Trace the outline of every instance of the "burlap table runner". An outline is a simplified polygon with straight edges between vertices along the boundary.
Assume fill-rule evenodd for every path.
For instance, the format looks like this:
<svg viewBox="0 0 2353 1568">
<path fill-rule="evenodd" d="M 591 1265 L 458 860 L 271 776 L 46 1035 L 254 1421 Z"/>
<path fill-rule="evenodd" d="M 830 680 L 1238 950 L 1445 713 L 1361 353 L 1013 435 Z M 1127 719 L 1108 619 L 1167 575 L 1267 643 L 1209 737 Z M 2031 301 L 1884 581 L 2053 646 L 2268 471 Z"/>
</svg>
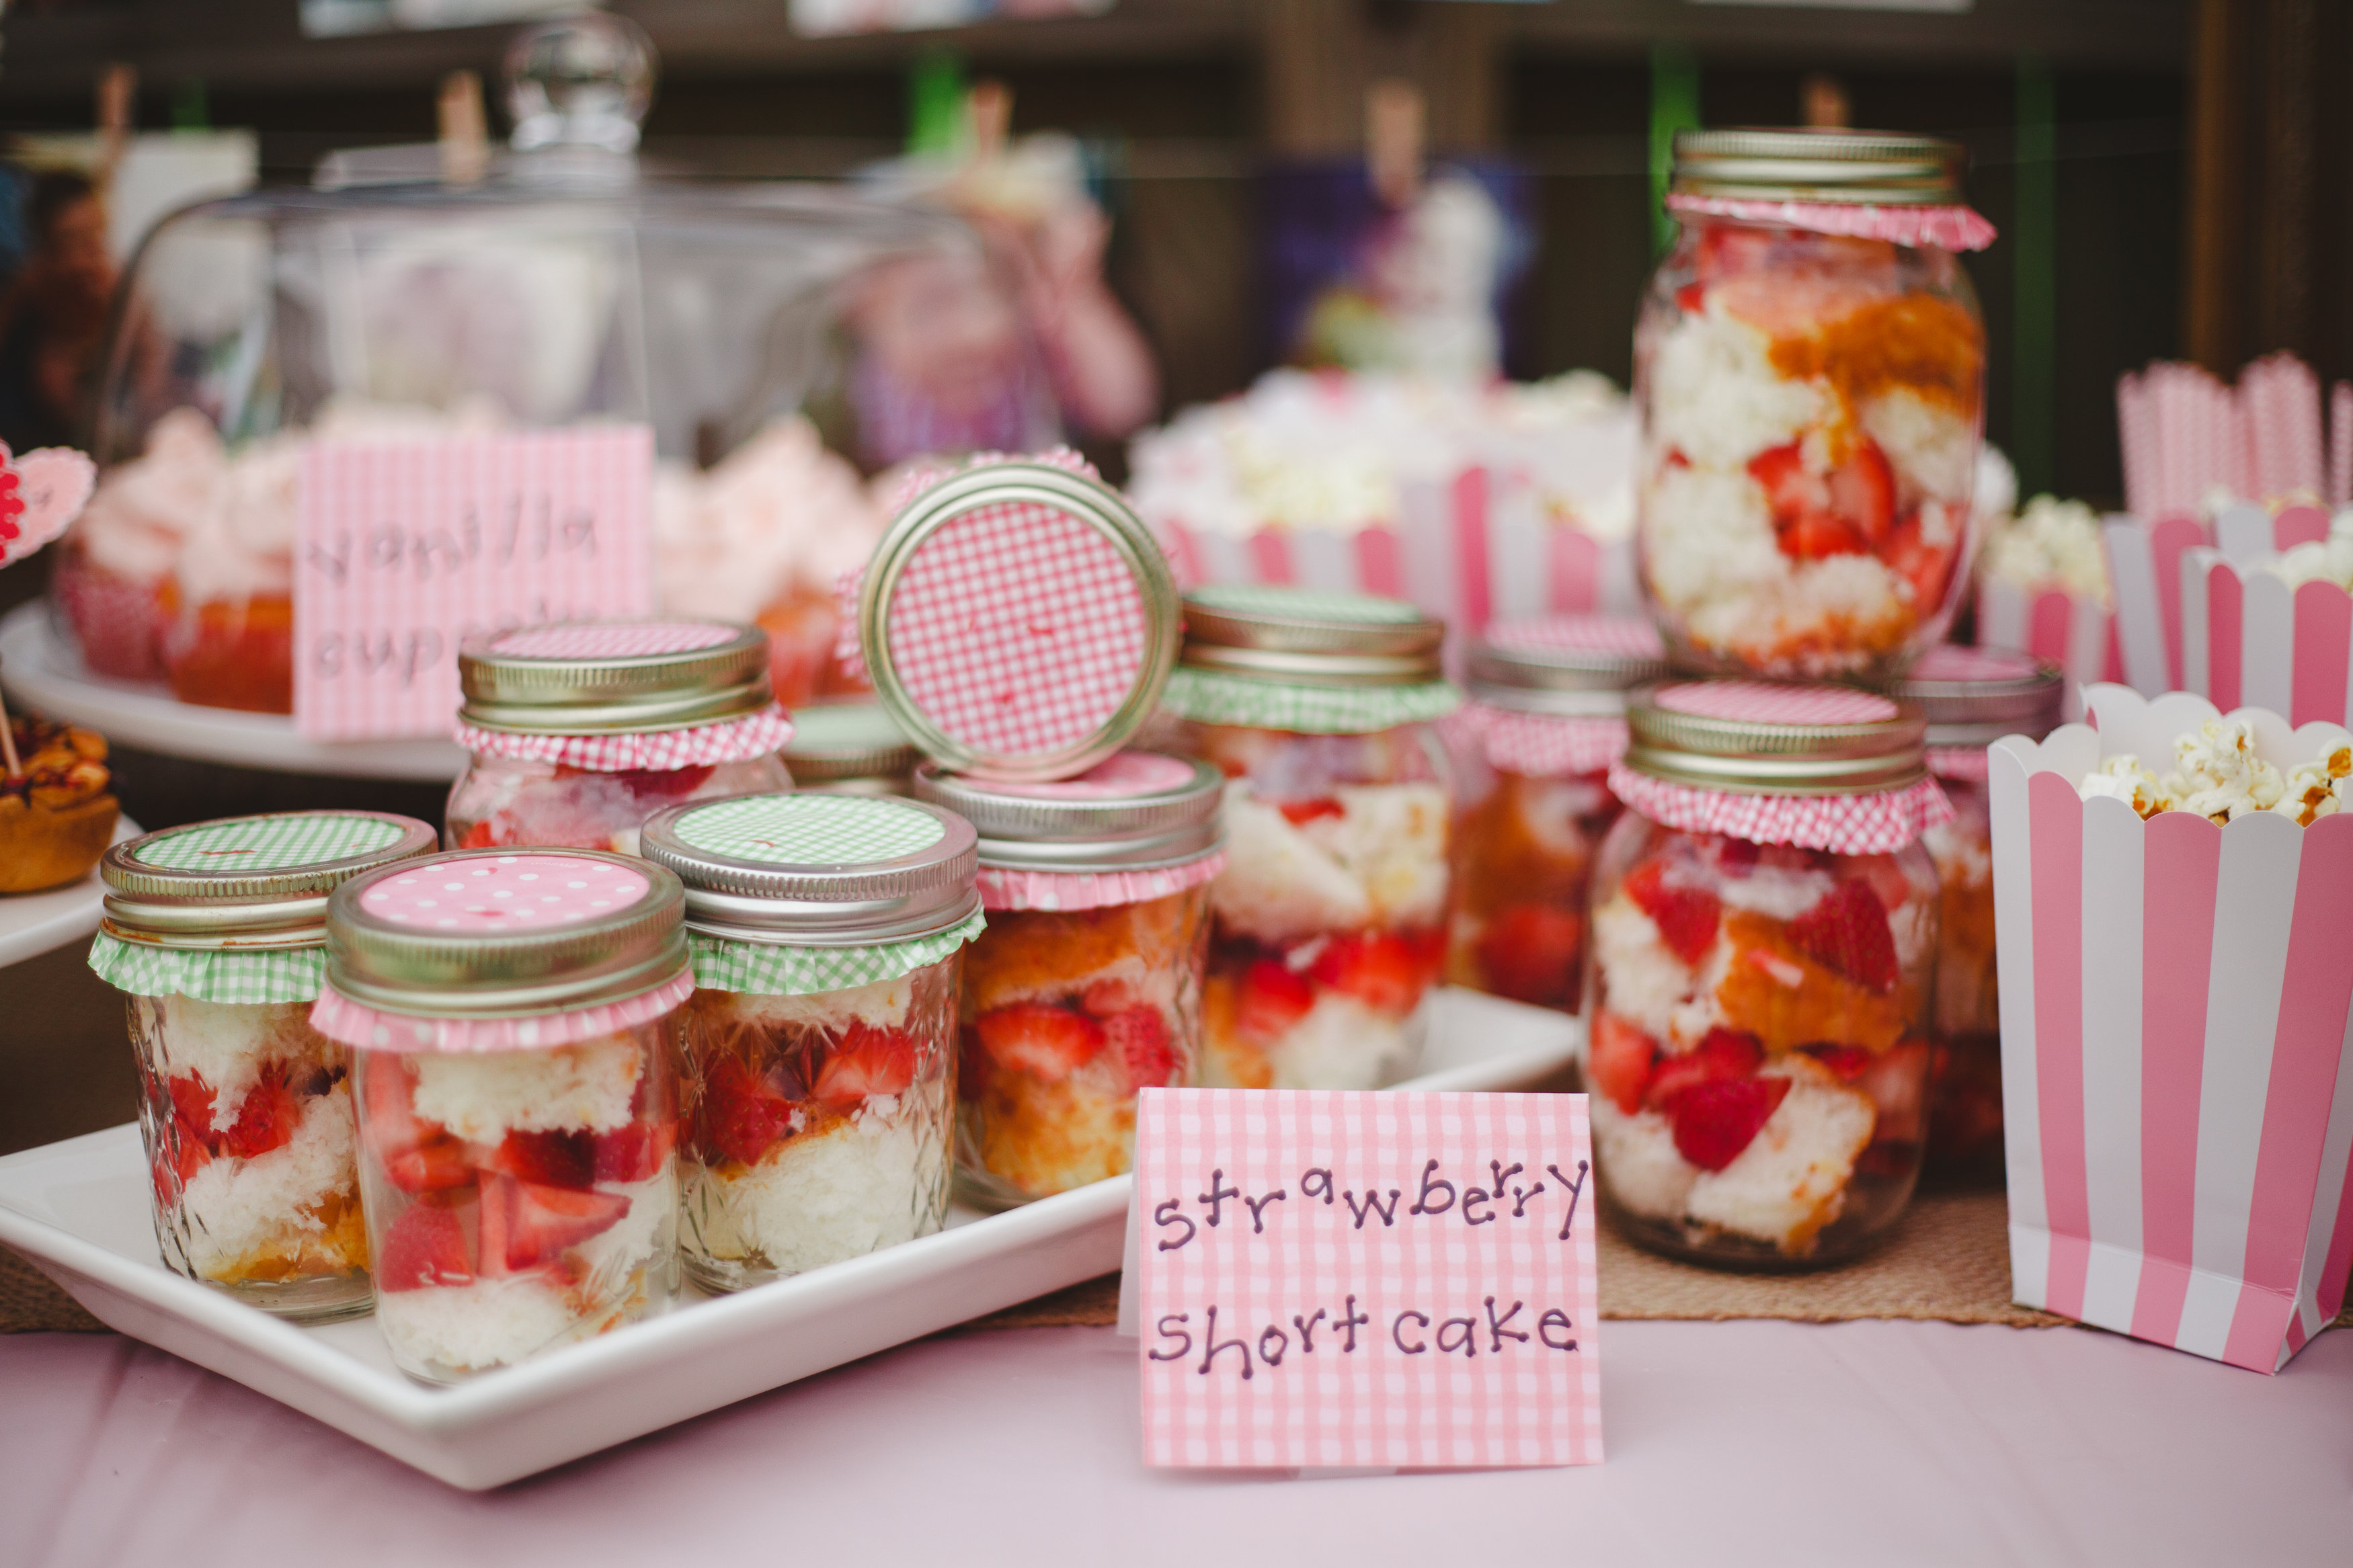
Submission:
<svg viewBox="0 0 2353 1568">
<path fill-rule="evenodd" d="M 1792 1276 L 1740 1276 L 1662 1259 L 1630 1247 L 1605 1222 L 1599 1237 L 1601 1312 L 1606 1319 L 1694 1320 L 1771 1319 L 1819 1321 L 1873 1319 L 1905 1319 L 2038 1327 L 2064 1325 L 2068 1321 L 2010 1302 L 2006 1203 L 2000 1193 L 1926 1193 L 1917 1197 L 1894 1237 L 1871 1256 L 1841 1268 Z M 0 1332 L 100 1331 L 103 1327 L 24 1259 L 0 1247 Z M 978 1319 L 951 1332 L 1045 1326 L 1108 1324 L 1115 1321 L 1119 1279 L 1113 1273 Z M 2335 1326 L 2353 1326 L 2352 1309 Z"/>
</svg>

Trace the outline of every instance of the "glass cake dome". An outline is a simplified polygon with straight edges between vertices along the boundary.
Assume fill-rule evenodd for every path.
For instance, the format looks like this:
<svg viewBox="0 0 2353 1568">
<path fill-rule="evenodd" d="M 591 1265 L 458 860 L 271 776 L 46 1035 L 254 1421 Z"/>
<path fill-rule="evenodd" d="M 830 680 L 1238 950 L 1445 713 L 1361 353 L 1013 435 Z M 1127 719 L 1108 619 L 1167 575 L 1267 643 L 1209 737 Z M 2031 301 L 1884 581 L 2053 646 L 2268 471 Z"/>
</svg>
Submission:
<svg viewBox="0 0 2353 1568">
<path fill-rule="evenodd" d="M 658 457 L 653 504 L 661 609 L 765 624 L 776 638 L 779 695 L 790 702 L 831 687 L 832 579 L 860 562 L 887 519 L 888 468 L 918 458 L 1052 445 L 1060 431 L 1040 355 L 1009 283 L 970 228 L 936 208 L 819 185 L 692 182 L 641 169 L 635 152 L 655 72 L 651 46 L 626 19 L 592 13 L 525 31 L 506 57 L 512 143 L 493 155 L 444 144 L 437 177 L 265 190 L 186 207 L 160 223 L 132 260 L 118 299 L 90 437 L 100 489 L 58 556 L 52 605 L 93 674 L 167 683 L 183 701 L 260 710 L 290 710 L 291 559 L 301 447 L 311 437 L 449 434 L 617 421 L 650 424 Z"/>
</svg>

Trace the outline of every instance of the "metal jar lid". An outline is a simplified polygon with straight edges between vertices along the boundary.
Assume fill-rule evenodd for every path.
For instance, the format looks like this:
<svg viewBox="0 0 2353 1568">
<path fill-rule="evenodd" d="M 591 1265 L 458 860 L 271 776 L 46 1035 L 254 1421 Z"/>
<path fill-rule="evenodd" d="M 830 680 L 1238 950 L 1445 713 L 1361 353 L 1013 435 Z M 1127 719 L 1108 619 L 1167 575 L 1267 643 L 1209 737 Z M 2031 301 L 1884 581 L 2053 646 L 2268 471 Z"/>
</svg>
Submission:
<svg viewBox="0 0 2353 1568">
<path fill-rule="evenodd" d="M 928 487 L 902 509 L 874 551 L 861 582 L 859 613 L 860 650 L 879 700 L 918 749 L 946 766 L 979 776 L 1013 779 L 1070 778 L 1119 751 L 1152 715 L 1176 659 L 1180 627 L 1175 583 L 1160 543 L 1118 492 L 1098 479 L 1042 461 L 983 462 Z"/>
<path fill-rule="evenodd" d="M 584 849 L 514 848 L 446 852 L 375 870 L 337 887 L 328 908 L 326 983 L 344 998 L 384 1012 L 425 1018 L 486 1019 L 537 1016 L 627 1001 L 674 981 L 690 964 L 682 921 L 683 890 L 674 873 L 633 857 Z"/>
<path fill-rule="evenodd" d="M 848 780 L 902 779 L 918 762 L 921 753 L 881 705 L 871 701 L 817 702 L 794 710 L 794 733 L 781 752 L 796 784 L 828 784 Z"/>
<path fill-rule="evenodd" d="M 1797 795 L 1860 795 L 1902 789 L 1925 778 L 1924 721 L 1917 708 L 1873 692 L 1844 687 L 1785 684 L 1744 680 L 1682 680 L 1647 685 L 1629 695 L 1626 712 L 1630 741 L 1623 761 L 1633 771 L 1668 782 L 1723 793 Z"/>
<path fill-rule="evenodd" d="M 931 762 L 919 765 L 913 776 L 917 797 L 967 817 L 979 832 L 979 864 L 986 868 L 1081 874 L 1160 869 L 1193 863 L 1217 851 L 1223 843 L 1222 805 L 1226 777 L 1209 763 L 1145 752 L 1127 752 L 1075 780 L 1029 784 L 986 781 L 948 773 Z"/>
<path fill-rule="evenodd" d="M 1671 194 L 1773 202 L 1871 204 L 1880 205 L 1941 205 L 1959 203 L 1968 150 L 1960 143 L 1928 136 L 1844 129 L 1736 128 L 1677 132 L 1674 138 Z"/>
<path fill-rule="evenodd" d="M 900 799 L 824 794 L 766 794 L 670 807 L 651 817 L 642 830 L 641 853 L 676 874 L 685 887 L 687 921 L 692 930 L 724 938 L 811 946 L 854 946 L 910 939 L 954 928 L 981 907 L 976 888 L 976 833 L 971 823 L 937 806 Z"/>
<path fill-rule="evenodd" d="M 164 829 L 111 847 L 100 860 L 103 930 L 121 940 L 172 948 L 260 950 L 316 946 L 324 942 L 329 895 L 338 885 L 378 867 L 432 852 L 438 846 L 437 831 L 423 822 L 387 813 L 332 809 L 217 819 Z"/>
<path fill-rule="evenodd" d="M 773 703 L 768 638 L 760 628 L 712 620 L 675 617 L 654 620 L 554 623 L 469 639 L 459 654 L 462 722 L 486 731 L 523 734 L 597 734 L 672 730 L 719 722 L 759 711 Z"/>
<path fill-rule="evenodd" d="M 1926 723 L 1926 744 L 1933 748 L 1980 748 L 2013 732 L 2039 741 L 2061 723 L 2065 679 L 2058 666 L 2017 650 L 1943 644 L 1929 648 L 1893 689 L 1897 697 L 1920 708 Z"/>
<path fill-rule="evenodd" d="M 1492 706 L 1538 714 L 1573 718 L 1614 717 L 1623 712 L 1625 691 L 1635 686 L 1667 676 L 1668 668 L 1662 643 L 1650 622 L 1641 617 L 1574 615 L 1491 626 L 1484 637 L 1473 645 L 1467 658 L 1468 688 L 1473 699 Z"/>
<path fill-rule="evenodd" d="M 1271 681 L 1318 686 L 1365 687 L 1424 684 L 1444 679 L 1440 658 L 1446 626 L 1406 601 L 1359 594 L 1253 584 L 1222 584 L 1197 588 L 1184 599 L 1185 636 L 1180 661 L 1189 668 Z"/>
</svg>

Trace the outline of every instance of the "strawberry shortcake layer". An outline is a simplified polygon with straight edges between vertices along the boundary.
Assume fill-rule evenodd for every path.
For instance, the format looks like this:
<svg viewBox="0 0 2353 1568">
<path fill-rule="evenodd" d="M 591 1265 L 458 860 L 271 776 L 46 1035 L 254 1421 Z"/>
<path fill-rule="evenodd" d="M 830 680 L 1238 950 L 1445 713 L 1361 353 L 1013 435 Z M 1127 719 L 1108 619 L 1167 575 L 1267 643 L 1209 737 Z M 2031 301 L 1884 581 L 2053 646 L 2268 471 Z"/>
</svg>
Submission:
<svg viewBox="0 0 2353 1568">
<path fill-rule="evenodd" d="M 951 963 L 867 985 L 813 994 L 776 995 L 700 990 L 678 1024 L 689 1050 L 690 1156 L 683 1172 L 683 1247 L 689 1270 L 698 1280 L 724 1289 L 800 1272 L 930 1234 L 943 1224 L 949 1173 L 949 1069 L 945 1046 L 953 1007 Z"/>
<path fill-rule="evenodd" d="M 968 951 L 962 1002 L 962 1051 L 958 1082 L 960 1140 L 977 1195 L 1014 1202 L 1043 1196 L 1124 1173 L 1132 1165 L 1137 1090 L 1191 1082 L 1190 1049 L 1200 946 L 1207 933 L 1206 889 L 1198 886 L 1159 898 L 1087 910 L 993 911 L 987 930 Z"/>
<path fill-rule="evenodd" d="M 665 1289 L 675 1216 L 674 1123 L 653 1055 L 660 1047 L 654 1026 L 641 1026 L 554 1048 L 442 1053 L 360 1052 L 359 1103 L 367 1130 L 364 1179 L 379 1237 L 377 1315 L 397 1363 L 417 1375 L 444 1381 L 516 1361 L 553 1345 L 595 1335 L 638 1316 Z"/>
<path fill-rule="evenodd" d="M 1216 921 L 1205 985 L 1205 1082 L 1219 1086 L 1369 1089 L 1404 1074 L 1419 1046 L 1418 1009 L 1443 959 L 1449 890 L 1447 795 L 1442 784 L 1416 782 L 1335 785 L 1329 793 L 1294 800 L 1270 799 L 1247 782 L 1229 786 L 1225 807 L 1230 861 L 1210 889 Z"/>
<path fill-rule="evenodd" d="M 153 1045 L 151 1058 L 164 1081 L 169 1124 L 156 1130 L 154 1177 L 167 1247 L 197 1277 L 226 1284 L 277 1283 L 364 1269 L 368 1256 L 355 1172 L 353 1121 L 343 1049 L 308 1026 L 308 1004 L 220 1004 L 174 994 L 134 998 L 134 1026 Z"/>
<path fill-rule="evenodd" d="M 1690 1248 L 1717 1247 L 1728 1237 L 1790 1258 L 1809 1256 L 1821 1233 L 1860 1205 L 1862 1224 L 1907 1196 L 1921 1136 L 1927 1048 L 1917 1037 L 1921 993 L 1933 955 L 1936 889 L 1924 856 L 1846 856 L 1662 831 L 1595 913 L 1593 937 L 1597 985 L 1586 1071 L 1604 1189 L 1621 1210 Z"/>
</svg>

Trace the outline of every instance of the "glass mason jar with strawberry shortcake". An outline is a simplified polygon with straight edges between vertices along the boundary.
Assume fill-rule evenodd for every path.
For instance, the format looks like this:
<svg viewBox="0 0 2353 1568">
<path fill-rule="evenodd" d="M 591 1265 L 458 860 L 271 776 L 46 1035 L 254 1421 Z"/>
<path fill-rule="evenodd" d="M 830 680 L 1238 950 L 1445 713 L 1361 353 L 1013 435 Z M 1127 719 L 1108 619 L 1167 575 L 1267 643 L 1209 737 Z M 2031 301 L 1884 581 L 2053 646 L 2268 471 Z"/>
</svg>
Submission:
<svg viewBox="0 0 2353 1568">
<path fill-rule="evenodd" d="M 448 796 L 446 829 L 449 847 L 558 847 L 637 853 L 639 826 L 654 812 L 681 802 L 791 788 L 792 780 L 778 752 L 793 732 L 792 721 L 773 700 L 766 637 L 760 629 L 723 622 L 675 618 L 663 620 L 560 623 L 470 639 L 459 654 L 461 706 L 455 738 L 472 753 Z"/>
<path fill-rule="evenodd" d="M 1679 132 L 1667 205 L 1681 225 L 1674 244 L 1654 271 L 1635 331 L 1635 384 L 1644 434 L 1637 481 L 1639 574 L 1646 598 L 1678 668 L 1792 679 L 1887 679 L 1941 637 L 1969 574 L 1975 471 L 1981 444 L 1986 342 L 1973 290 L 1954 252 L 1990 244 L 1993 228 L 1960 201 L 1963 147 L 1926 137 L 1832 130 L 1725 130 Z"/>
<path fill-rule="evenodd" d="M 1608 770 L 1626 747 L 1625 689 L 1666 673 L 1660 640 L 1647 621 L 1628 617 L 1564 616 L 1492 626 L 1468 656 L 1470 702 L 1445 721 L 1457 775 L 1454 866 L 1457 879 L 1447 968 L 1451 983 L 1514 1000 L 1575 1013 L 1581 995 L 1588 885 L 1594 855 L 1620 809 L 1608 784 Z"/>
<path fill-rule="evenodd" d="M 157 1237 L 166 1266 L 250 1305 L 298 1321 L 325 1321 L 366 1311 L 371 1296 L 346 1051 L 308 1022 L 324 973 L 327 897 L 338 884 L 379 867 L 431 852 L 434 829 L 411 818 L 358 811 L 318 811 L 216 820 L 156 832 L 111 847 L 100 861 L 105 912 L 88 960 L 98 975 L 126 994 Z"/>
<path fill-rule="evenodd" d="M 326 980 L 310 1018 L 317 1031 L 350 1048 L 359 1129 L 360 1174 L 375 1268 L 376 1320 L 396 1366 L 420 1382 L 451 1384 L 633 1322 L 666 1300 L 675 1284 L 678 1125 L 665 1022 L 693 990 L 678 878 L 638 858 L 589 851 L 522 848 L 442 853 L 375 871 L 340 886 L 329 906 Z"/>
<path fill-rule="evenodd" d="M 1441 624 L 1405 602 L 1361 595 L 1228 584 L 1198 589 L 1186 597 L 1186 643 L 1163 700 L 1170 743 L 1210 762 L 1225 777 L 1229 865 L 1209 889 L 1213 923 L 1204 1002 L 1206 1051 L 1201 1082 L 1213 1086 L 1368 1089 L 1409 1075 L 1425 1029 L 1424 996 L 1444 964 L 1450 902 L 1450 766 L 1433 722 L 1460 705 L 1460 694 L 1440 674 Z"/>
<path fill-rule="evenodd" d="M 1928 997 L 1936 963 L 1939 882 L 1920 835 L 1949 818 L 1949 806 L 1925 768 L 1920 712 L 1874 692 L 1742 681 L 1680 681 L 1641 689 L 1629 701 L 1630 745 L 1610 783 L 1628 808 L 1604 843 L 1594 872 L 1585 1059 L 1600 1193 L 1632 1238 L 1659 1251 L 1704 1261 L 1766 1268 L 1829 1263 L 1862 1250 L 1901 1216 L 1922 1167 L 1929 1085 Z"/>
<path fill-rule="evenodd" d="M 1894 694 L 1920 708 L 1926 721 L 1926 761 L 1954 809 L 1952 821 L 1927 830 L 1923 837 L 1942 885 L 1932 1028 L 1932 1089 L 1927 1159 L 1932 1173 L 1979 1182 L 2000 1182 L 2004 1171 L 2003 1111 L 1988 756 L 1990 742 L 2013 732 L 2039 741 L 2060 724 L 2064 681 L 2058 668 L 2021 651 L 1940 644 L 1923 657 Z"/>
<path fill-rule="evenodd" d="M 930 1235 L 944 1225 L 952 1184 L 957 978 L 962 952 L 985 925 L 974 883 L 976 835 L 970 824 L 945 811 L 904 800 L 815 794 L 754 795 L 667 809 L 645 825 L 644 855 L 681 878 L 697 985 L 673 1028 L 681 1087 L 681 1258 L 687 1276 L 707 1290 L 736 1290 Z"/>
<path fill-rule="evenodd" d="M 957 1073 L 958 1184 L 969 1202 L 1005 1208 L 1123 1173 L 1132 1167 L 1138 1090 L 1195 1084 L 1201 1047 L 1202 971 L 1208 931 L 1208 885 L 1226 862 L 1219 823 L 1223 777 L 1204 763 L 1154 752 L 1126 751 L 1068 780 L 1029 782 L 978 779 L 923 763 L 913 775 L 917 797 L 968 818 L 978 831 L 978 885 L 988 921 L 965 955 L 959 1005 L 961 1051 Z"/>
</svg>

